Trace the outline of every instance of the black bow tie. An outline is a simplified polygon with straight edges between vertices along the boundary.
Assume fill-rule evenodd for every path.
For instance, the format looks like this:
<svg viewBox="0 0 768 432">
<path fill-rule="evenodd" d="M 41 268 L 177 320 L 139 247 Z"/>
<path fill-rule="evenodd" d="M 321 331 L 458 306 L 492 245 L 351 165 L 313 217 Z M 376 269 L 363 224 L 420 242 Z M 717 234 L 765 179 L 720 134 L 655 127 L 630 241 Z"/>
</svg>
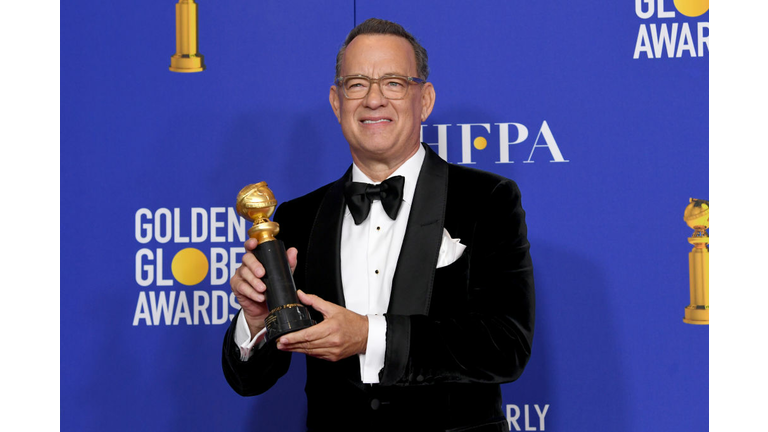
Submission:
<svg viewBox="0 0 768 432">
<path fill-rule="evenodd" d="M 368 217 L 372 200 L 376 199 L 380 200 L 385 211 L 390 218 L 395 220 L 402 202 L 404 181 L 404 176 L 396 176 L 387 179 L 378 185 L 348 181 L 345 185 L 345 198 L 356 225 L 360 224 Z"/>
</svg>

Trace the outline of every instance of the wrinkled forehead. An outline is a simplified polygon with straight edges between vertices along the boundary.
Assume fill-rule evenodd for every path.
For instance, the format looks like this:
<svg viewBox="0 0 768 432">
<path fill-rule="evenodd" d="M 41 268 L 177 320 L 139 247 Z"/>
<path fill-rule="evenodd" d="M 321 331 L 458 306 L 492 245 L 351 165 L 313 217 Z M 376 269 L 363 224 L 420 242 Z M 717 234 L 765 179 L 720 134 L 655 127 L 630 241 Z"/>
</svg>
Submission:
<svg viewBox="0 0 768 432">
<path fill-rule="evenodd" d="M 414 49 L 406 39 L 395 35 L 359 35 L 350 42 L 346 48 L 341 65 L 341 76 L 360 74 L 370 76 L 375 78 L 384 74 L 398 74 L 410 76 L 417 76 L 417 67 Z"/>
</svg>

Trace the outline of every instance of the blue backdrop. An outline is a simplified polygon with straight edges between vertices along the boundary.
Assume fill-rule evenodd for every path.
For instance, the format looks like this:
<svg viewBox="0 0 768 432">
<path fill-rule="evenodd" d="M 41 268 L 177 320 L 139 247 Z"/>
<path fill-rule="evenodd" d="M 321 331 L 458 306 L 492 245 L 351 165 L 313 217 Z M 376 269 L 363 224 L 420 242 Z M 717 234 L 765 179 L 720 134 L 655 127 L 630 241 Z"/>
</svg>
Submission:
<svg viewBox="0 0 768 432">
<path fill-rule="evenodd" d="M 237 192 L 247 184 L 266 180 L 281 202 L 337 179 L 351 163 L 348 148 L 327 100 L 338 48 L 351 28 L 371 16 L 400 22 L 427 47 L 437 99 L 435 109 L 422 128 L 423 139 L 450 162 L 466 164 L 515 179 L 523 193 L 537 287 L 537 319 L 533 355 L 521 379 L 501 387 L 512 430 L 593 431 L 706 430 L 708 419 L 708 327 L 683 324 L 683 309 L 689 304 L 687 226 L 681 217 L 690 197 L 708 199 L 709 15 L 685 16 L 671 0 L 634 0 L 582 2 L 462 1 L 261 1 L 199 2 L 199 45 L 208 69 L 200 74 L 169 73 L 169 60 L 175 49 L 175 0 L 136 0 L 129 4 L 84 0 L 61 8 L 61 426 L 65 431 L 300 431 L 305 423 L 304 364 L 298 355 L 288 374 L 266 395 L 242 399 L 226 385 L 220 366 L 222 336 L 236 308 L 227 281 L 242 254 L 246 223 L 232 212 Z M 190 283 L 178 265 L 195 260 L 209 271 Z"/>
</svg>

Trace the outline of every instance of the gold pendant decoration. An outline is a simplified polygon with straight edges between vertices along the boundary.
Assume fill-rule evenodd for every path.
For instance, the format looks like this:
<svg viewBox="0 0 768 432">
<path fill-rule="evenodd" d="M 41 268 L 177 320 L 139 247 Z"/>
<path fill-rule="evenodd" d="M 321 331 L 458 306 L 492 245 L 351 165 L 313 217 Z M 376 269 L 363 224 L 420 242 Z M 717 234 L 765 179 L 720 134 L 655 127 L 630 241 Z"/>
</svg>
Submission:
<svg viewBox="0 0 768 432">
<path fill-rule="evenodd" d="M 198 25 L 197 4 L 192 0 L 180 0 L 176 6 L 176 54 L 171 57 L 169 70 L 173 72 L 182 72 L 186 73 L 203 71 L 206 68 L 203 62 L 203 55 L 198 52 Z"/>
<path fill-rule="evenodd" d="M 694 233 L 688 240 L 694 247 L 689 253 L 690 305 L 685 308 L 685 314 L 683 321 L 690 324 L 709 325 L 709 239 L 707 231 L 709 227 L 709 201 L 690 198 L 690 201 L 684 212 L 684 219 L 690 228 L 694 229 Z"/>
</svg>

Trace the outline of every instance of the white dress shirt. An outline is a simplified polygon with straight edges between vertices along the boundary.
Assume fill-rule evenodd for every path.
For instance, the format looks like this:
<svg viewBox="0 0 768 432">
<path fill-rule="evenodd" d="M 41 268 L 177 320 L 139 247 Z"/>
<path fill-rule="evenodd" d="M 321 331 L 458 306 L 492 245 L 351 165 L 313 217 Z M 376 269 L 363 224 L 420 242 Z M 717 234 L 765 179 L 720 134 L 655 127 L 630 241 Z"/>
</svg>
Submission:
<svg viewBox="0 0 768 432">
<path fill-rule="evenodd" d="M 341 237 L 341 261 L 342 283 L 346 308 L 357 313 L 368 317 L 369 326 L 366 352 L 359 355 L 362 382 L 371 384 L 379 382 L 378 373 L 383 368 L 386 343 L 386 322 L 384 316 L 388 308 L 393 279 L 403 241 L 417 181 L 426 152 L 420 145 L 418 151 L 394 172 L 389 177 L 401 175 L 405 178 L 402 203 L 395 220 L 389 219 L 379 200 L 373 201 L 368 218 L 359 225 L 355 224 L 349 209 L 345 209 Z M 241 350 L 241 359 L 248 360 L 252 347 L 261 345 L 266 329 L 252 338 L 243 314 L 240 315 L 235 334 L 235 341 Z M 373 183 L 357 166 L 353 165 L 352 180 L 356 182 Z"/>
</svg>

